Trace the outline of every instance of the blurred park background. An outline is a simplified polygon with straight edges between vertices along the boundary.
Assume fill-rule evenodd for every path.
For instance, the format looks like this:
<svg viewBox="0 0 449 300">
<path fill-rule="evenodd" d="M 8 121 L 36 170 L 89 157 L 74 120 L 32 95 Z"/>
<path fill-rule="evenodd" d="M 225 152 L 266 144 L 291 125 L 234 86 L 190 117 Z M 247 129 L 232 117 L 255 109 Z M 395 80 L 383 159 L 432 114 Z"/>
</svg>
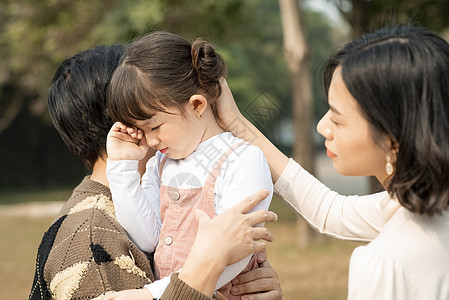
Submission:
<svg viewBox="0 0 449 300">
<path fill-rule="evenodd" d="M 27 297 L 34 273 L 34 259 L 41 236 L 53 220 L 54 211 L 70 194 L 71 190 L 89 170 L 76 158 L 67 151 L 49 119 L 46 106 L 47 89 L 57 66 L 65 59 L 85 49 L 103 44 L 128 43 L 138 36 L 154 30 L 167 30 L 181 35 L 190 40 L 200 37 L 212 42 L 225 59 L 229 69 L 228 82 L 242 112 L 288 155 L 293 157 L 333 189 L 343 194 L 362 194 L 378 188 L 370 178 L 345 178 L 336 174 L 323 152 L 323 141 L 315 132 L 316 121 L 328 110 L 320 79 L 320 68 L 325 59 L 336 49 L 352 38 L 385 25 L 410 23 L 427 27 L 447 38 L 449 25 L 449 1 L 445 0 L 228 0 L 219 1 L 207 0 L 186 1 L 176 0 L 38 0 L 0 0 L 0 248 L 2 255 L 0 266 L 0 299 L 22 299 Z M 349 257 L 356 244 L 318 238 L 310 232 L 292 210 L 279 199 L 274 199 L 272 209 L 280 215 L 279 223 L 269 225 L 275 236 L 275 242 L 269 246 L 268 256 L 280 277 L 285 299 L 345 299 Z M 45 213 L 41 215 L 42 209 L 30 210 L 30 206 L 43 208 Z"/>
</svg>

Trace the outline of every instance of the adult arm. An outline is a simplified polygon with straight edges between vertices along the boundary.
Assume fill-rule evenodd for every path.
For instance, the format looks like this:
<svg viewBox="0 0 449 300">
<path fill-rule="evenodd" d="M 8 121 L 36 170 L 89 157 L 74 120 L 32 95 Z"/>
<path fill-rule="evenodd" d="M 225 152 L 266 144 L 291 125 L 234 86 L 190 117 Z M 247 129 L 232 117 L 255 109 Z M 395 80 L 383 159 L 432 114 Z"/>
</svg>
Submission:
<svg viewBox="0 0 449 300">
<path fill-rule="evenodd" d="M 276 182 L 289 162 L 289 158 L 286 156 L 250 122 L 241 114 L 237 106 L 227 83 L 225 79 L 221 79 L 222 94 L 217 104 L 217 108 L 220 124 L 225 130 L 233 133 L 233 135 L 251 143 L 260 148 L 263 152 L 270 168 L 271 172 L 272 181 Z"/>
<path fill-rule="evenodd" d="M 298 164 L 288 158 L 274 145 L 252 124 L 241 114 L 233 98 L 226 81 L 222 78 L 222 94 L 220 100 L 216 103 L 221 126 L 230 131 L 236 136 L 258 146 L 264 153 L 271 171 L 272 179 L 275 183 L 274 190 L 313 226 L 319 232 L 341 239 L 367 241 L 371 240 L 376 236 L 385 223 L 399 207 L 399 203 L 389 197 L 387 193 L 383 193 L 360 197 L 356 196 L 344 196 L 332 191 L 305 170 Z"/>
<path fill-rule="evenodd" d="M 383 192 L 364 196 L 343 196 L 331 190 L 309 173 L 293 160 L 290 160 L 283 174 L 274 186 L 275 192 L 287 202 L 297 213 L 301 214 L 310 225 L 319 232 L 335 238 L 358 241 L 370 241 L 376 237 L 382 228 L 400 206 L 398 201 L 391 199 L 387 192 Z"/>
</svg>

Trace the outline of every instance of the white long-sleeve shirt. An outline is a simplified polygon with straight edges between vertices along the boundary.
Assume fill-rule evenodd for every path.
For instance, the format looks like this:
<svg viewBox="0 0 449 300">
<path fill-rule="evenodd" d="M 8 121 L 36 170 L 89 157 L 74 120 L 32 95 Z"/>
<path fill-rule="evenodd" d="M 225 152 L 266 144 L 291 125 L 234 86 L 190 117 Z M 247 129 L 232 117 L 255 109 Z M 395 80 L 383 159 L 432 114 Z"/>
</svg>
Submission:
<svg viewBox="0 0 449 300">
<path fill-rule="evenodd" d="M 150 253 L 154 251 L 157 245 L 161 228 L 160 205 L 160 184 L 180 188 L 192 188 L 201 187 L 218 159 L 233 145 L 241 141 L 230 133 L 226 132 L 215 136 L 201 143 L 193 153 L 186 158 L 181 160 L 168 159 L 165 164 L 160 178 L 159 165 L 164 155 L 158 151 L 155 156 L 148 161 L 141 183 L 138 171 L 138 161 L 127 160 L 119 161 L 107 161 L 107 175 L 118 220 L 128 233 L 132 241 L 142 250 Z M 217 215 L 234 206 L 247 197 L 262 189 L 270 190 L 270 195 L 250 211 L 263 209 L 267 211 L 271 201 L 273 189 L 270 170 L 262 151 L 258 147 L 251 145 L 243 145 L 229 155 L 215 182 L 215 210 Z M 246 260 L 228 267 L 220 280 L 219 284 L 224 284 L 241 272 L 249 261 L 250 256 Z M 163 291 L 163 284 L 152 284 L 158 286 L 157 291 L 151 288 L 152 293 Z"/>
<path fill-rule="evenodd" d="M 291 160 L 274 187 L 275 191 L 300 214 L 319 232 L 339 239 L 371 242 L 365 246 L 357 247 L 352 254 L 349 271 L 348 290 L 348 299 L 402 299 L 406 300 L 449 299 L 449 212 L 431 218 L 412 213 L 404 208 L 386 192 L 365 196 L 343 196 L 329 189 L 295 162 Z"/>
</svg>

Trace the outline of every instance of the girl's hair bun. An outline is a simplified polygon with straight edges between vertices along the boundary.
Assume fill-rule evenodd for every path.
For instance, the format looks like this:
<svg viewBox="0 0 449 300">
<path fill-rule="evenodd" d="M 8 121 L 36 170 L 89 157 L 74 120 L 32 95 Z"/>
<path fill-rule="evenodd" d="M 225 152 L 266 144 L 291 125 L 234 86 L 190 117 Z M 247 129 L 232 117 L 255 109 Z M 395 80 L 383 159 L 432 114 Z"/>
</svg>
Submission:
<svg viewBox="0 0 449 300">
<path fill-rule="evenodd" d="M 192 44 L 191 50 L 192 62 L 192 67 L 196 72 L 199 86 L 213 99 L 218 98 L 221 93 L 221 87 L 219 81 L 220 77 L 225 77 L 227 73 L 227 69 L 223 58 L 217 53 L 212 45 L 201 39 L 196 39 Z"/>
</svg>

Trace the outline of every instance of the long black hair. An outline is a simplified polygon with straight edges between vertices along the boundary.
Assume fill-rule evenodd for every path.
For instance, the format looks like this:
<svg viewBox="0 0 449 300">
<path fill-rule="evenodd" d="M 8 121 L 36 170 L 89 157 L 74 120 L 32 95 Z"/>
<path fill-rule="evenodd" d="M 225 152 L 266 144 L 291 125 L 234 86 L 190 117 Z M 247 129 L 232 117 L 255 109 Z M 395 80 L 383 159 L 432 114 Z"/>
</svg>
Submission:
<svg viewBox="0 0 449 300">
<path fill-rule="evenodd" d="M 324 67 L 324 85 L 327 93 L 334 70 L 341 65 L 343 80 L 348 90 L 358 103 L 363 114 L 373 129 L 373 140 L 380 134 L 387 134 L 398 146 L 394 174 L 389 178 L 386 189 L 391 195 L 396 197 L 403 206 L 413 212 L 430 216 L 447 209 L 449 201 L 449 44 L 437 35 L 423 28 L 411 26 L 386 28 L 367 34 L 348 44 L 329 59 Z"/>
</svg>

